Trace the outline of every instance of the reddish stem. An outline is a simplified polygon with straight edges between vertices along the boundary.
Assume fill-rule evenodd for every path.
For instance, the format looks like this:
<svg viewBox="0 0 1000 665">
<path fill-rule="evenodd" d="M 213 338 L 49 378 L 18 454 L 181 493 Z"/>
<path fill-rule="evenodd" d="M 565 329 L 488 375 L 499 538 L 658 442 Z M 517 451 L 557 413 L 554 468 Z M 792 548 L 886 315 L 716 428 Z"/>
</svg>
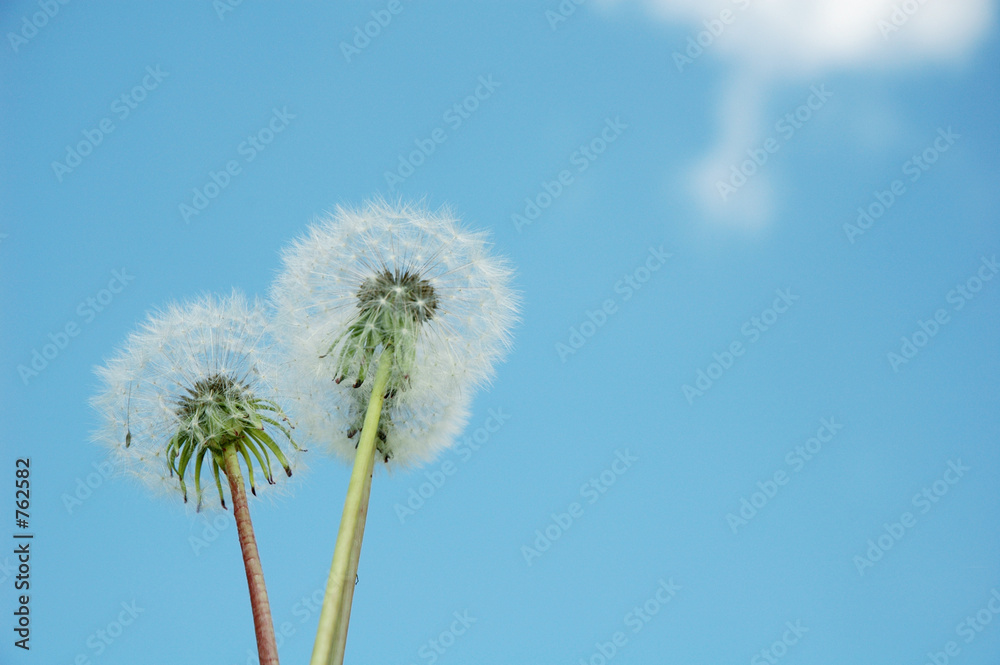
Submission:
<svg viewBox="0 0 1000 665">
<path fill-rule="evenodd" d="M 279 665 L 279 661 L 270 609 L 260 560 L 252 525 L 237 452 L 235 445 L 229 445 L 224 448 L 224 468 L 230 486 L 234 515 L 239 537 L 249 590 L 260 665 Z"/>
</svg>

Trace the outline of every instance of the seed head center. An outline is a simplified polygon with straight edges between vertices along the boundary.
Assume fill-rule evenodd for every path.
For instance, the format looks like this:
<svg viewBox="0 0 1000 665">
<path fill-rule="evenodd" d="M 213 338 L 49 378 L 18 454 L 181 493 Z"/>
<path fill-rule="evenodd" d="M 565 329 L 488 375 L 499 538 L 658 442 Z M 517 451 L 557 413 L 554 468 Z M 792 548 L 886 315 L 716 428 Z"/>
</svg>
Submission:
<svg viewBox="0 0 1000 665">
<path fill-rule="evenodd" d="M 365 280 L 358 292 L 358 307 L 364 312 L 370 314 L 383 310 L 391 316 L 396 316 L 418 323 L 422 323 L 433 318 L 438 306 L 436 293 L 429 281 L 410 271 L 401 271 L 390 272 L 386 270 Z"/>
<path fill-rule="evenodd" d="M 222 374 L 215 374 L 206 378 L 196 381 L 192 387 L 185 389 L 188 394 L 179 398 L 176 414 L 183 419 L 189 419 L 196 416 L 200 410 L 204 411 L 211 408 L 242 401 L 246 396 L 246 388 L 229 377 Z"/>
</svg>

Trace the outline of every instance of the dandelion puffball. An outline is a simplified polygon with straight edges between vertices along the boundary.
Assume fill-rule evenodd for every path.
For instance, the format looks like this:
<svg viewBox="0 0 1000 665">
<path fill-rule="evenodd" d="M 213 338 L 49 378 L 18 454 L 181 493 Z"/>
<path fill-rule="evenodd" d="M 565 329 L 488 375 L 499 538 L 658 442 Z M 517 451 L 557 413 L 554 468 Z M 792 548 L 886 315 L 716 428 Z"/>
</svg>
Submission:
<svg viewBox="0 0 1000 665">
<path fill-rule="evenodd" d="M 203 496 L 202 468 L 212 467 L 204 481 L 215 483 L 222 508 L 226 499 L 219 473 L 223 466 L 223 450 L 234 445 L 246 464 L 252 491 L 256 494 L 255 469 L 271 485 L 280 474 L 272 471 L 272 462 L 290 476 L 298 448 L 292 440 L 290 426 L 272 386 L 273 366 L 268 319 L 262 306 L 235 293 L 228 299 L 206 296 L 185 305 L 173 304 L 151 315 L 138 331 L 131 333 L 123 347 L 97 371 L 103 385 L 91 402 L 102 416 L 101 426 L 94 434 L 94 439 L 109 448 L 118 468 L 137 477 L 155 490 L 177 491 L 186 501 L 191 487 L 200 509 Z"/>
<path fill-rule="evenodd" d="M 510 348 L 512 326 L 517 318 L 518 300 L 510 285 L 513 273 L 505 260 L 493 254 L 486 234 L 462 229 L 448 210 L 432 212 L 415 205 L 391 204 L 377 199 L 357 209 L 341 208 L 312 226 L 283 253 L 284 268 L 272 290 L 285 356 L 280 387 L 297 419 L 313 439 L 329 442 L 344 459 L 353 458 L 357 433 L 361 428 L 378 363 L 390 362 L 387 395 L 378 434 L 378 449 L 384 462 L 407 464 L 426 460 L 451 443 L 465 423 L 470 395 L 492 377 L 495 365 Z"/>
</svg>

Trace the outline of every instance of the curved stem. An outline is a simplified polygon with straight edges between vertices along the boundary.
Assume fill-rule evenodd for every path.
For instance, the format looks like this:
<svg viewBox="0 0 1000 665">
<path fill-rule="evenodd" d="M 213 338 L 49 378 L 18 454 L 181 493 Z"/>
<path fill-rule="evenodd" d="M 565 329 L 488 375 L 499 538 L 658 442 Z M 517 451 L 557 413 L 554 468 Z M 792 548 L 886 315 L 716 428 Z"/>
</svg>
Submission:
<svg viewBox="0 0 1000 665">
<path fill-rule="evenodd" d="M 347 584 L 351 561 L 357 548 L 359 554 L 363 525 L 359 534 L 358 528 L 363 519 L 362 508 L 367 512 L 367 500 L 366 485 L 370 491 L 370 481 L 374 465 L 375 441 L 391 365 L 389 349 L 383 349 L 374 382 L 349 484 L 322 609 L 320 614 L 318 630 L 310 665 L 341 665 L 343 656 L 343 645 L 334 644 L 339 639 L 346 641 L 348 615 L 350 610 L 350 599 L 345 602 L 348 586 L 353 594 L 353 583 Z"/>
<path fill-rule="evenodd" d="M 224 449 L 224 470 L 229 482 L 235 519 L 245 567 L 257 642 L 260 665 L 278 665 L 279 661 L 270 609 L 260 560 L 252 525 L 237 452 L 235 445 L 227 445 Z"/>
</svg>

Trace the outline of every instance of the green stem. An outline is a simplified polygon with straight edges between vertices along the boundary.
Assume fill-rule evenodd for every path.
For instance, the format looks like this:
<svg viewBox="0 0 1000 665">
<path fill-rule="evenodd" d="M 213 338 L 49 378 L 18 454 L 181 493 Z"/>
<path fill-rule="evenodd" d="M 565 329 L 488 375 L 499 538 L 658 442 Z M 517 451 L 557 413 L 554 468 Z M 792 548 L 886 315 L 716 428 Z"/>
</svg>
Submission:
<svg viewBox="0 0 1000 665">
<path fill-rule="evenodd" d="M 278 665 L 279 662 L 270 609 L 259 555 L 250 517 L 236 445 L 232 444 L 224 446 L 224 470 L 229 482 L 235 519 L 245 567 L 257 642 L 260 665 Z"/>
<path fill-rule="evenodd" d="M 369 490 L 374 464 L 375 444 L 385 391 L 391 367 L 390 349 L 383 349 L 369 402 L 349 484 L 322 609 L 320 614 L 318 630 L 310 665 L 342 665 L 343 646 L 335 643 L 339 635 L 346 641 L 347 624 L 350 601 L 344 602 L 348 587 L 353 591 L 353 583 L 347 584 L 351 561 L 355 556 L 354 549 L 360 550 L 360 543 L 363 527 L 358 533 L 359 523 L 363 520 L 362 511 L 367 512 L 367 498 L 366 485 Z"/>
<path fill-rule="evenodd" d="M 341 613 L 334 641 L 334 663 L 339 664 L 343 662 L 346 645 L 347 633 L 351 610 L 354 590 L 356 585 L 357 573 L 368 508 L 373 473 L 369 473 L 362 491 L 362 497 L 359 509 L 359 514 L 347 576 L 348 583 L 344 591 L 343 596 Z"/>
</svg>

